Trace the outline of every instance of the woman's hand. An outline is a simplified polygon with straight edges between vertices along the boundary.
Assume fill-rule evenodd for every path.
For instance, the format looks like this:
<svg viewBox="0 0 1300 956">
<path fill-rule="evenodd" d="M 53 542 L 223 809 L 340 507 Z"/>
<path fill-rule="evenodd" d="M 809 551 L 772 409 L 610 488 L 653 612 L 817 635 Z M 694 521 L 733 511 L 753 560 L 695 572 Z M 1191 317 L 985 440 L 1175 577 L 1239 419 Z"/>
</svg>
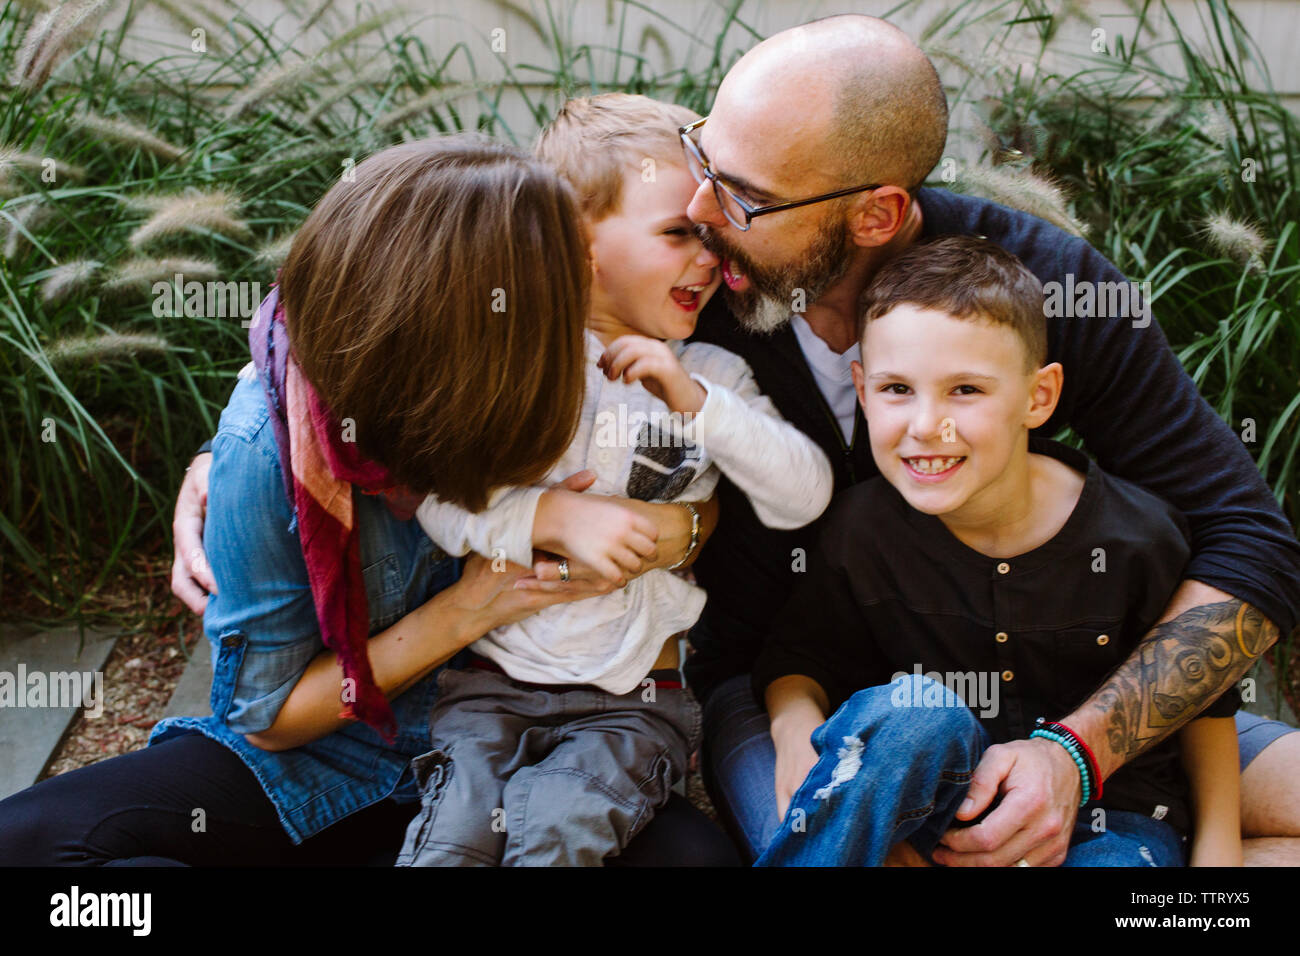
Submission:
<svg viewBox="0 0 1300 956">
<path fill-rule="evenodd" d="M 494 562 L 477 554 L 471 554 L 467 559 L 460 579 L 444 591 L 452 605 L 468 616 L 468 629 L 474 640 L 496 627 L 506 626 L 528 617 L 549 606 L 608 593 L 615 586 L 613 582 L 592 576 L 564 583 L 556 581 L 546 588 L 529 588 L 517 585 L 520 581 L 532 578 L 532 569 L 506 562 L 503 570 L 493 570 Z"/>
<path fill-rule="evenodd" d="M 203 614 L 210 594 L 218 593 L 215 579 L 207 562 L 203 546 L 203 533 L 208 493 L 208 475 L 213 457 L 211 453 L 201 453 L 195 457 L 185 475 L 178 495 L 173 522 L 174 558 L 172 573 L 172 592 L 195 614 Z"/>
<path fill-rule="evenodd" d="M 549 606 L 608 592 L 610 585 L 576 581 L 544 594 L 514 589 L 513 583 L 531 570 L 508 562 L 503 570 L 493 571 L 493 561 L 474 554 L 466 560 L 461 578 L 387 629 L 369 639 L 367 647 L 376 684 L 388 699 L 397 697 L 464 648 L 494 628 L 516 622 Z M 281 707 L 271 727 L 259 733 L 245 734 L 246 740 L 262 749 L 278 752 L 319 739 L 350 722 L 339 715 L 339 691 L 343 677 L 336 652 L 325 648 L 310 662 Z"/>
</svg>

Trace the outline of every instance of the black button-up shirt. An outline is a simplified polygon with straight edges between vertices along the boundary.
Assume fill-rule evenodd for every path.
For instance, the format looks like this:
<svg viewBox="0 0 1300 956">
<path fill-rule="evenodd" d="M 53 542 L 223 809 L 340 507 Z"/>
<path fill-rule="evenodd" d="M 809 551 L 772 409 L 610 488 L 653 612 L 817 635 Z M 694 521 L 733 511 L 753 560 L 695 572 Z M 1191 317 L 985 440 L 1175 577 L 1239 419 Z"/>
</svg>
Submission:
<svg viewBox="0 0 1300 956">
<path fill-rule="evenodd" d="M 1136 485 L 1103 473 L 1085 454 L 1052 440 L 1030 437 L 1030 451 L 1055 457 L 1087 476 L 1078 503 L 1053 539 L 1026 553 L 1010 558 L 992 558 L 964 544 L 935 516 L 918 512 L 882 476 L 851 488 L 834 498 L 819 542 L 754 671 L 754 689 L 760 701 L 767 684 L 786 674 L 804 674 L 820 683 L 835 708 L 859 689 L 890 682 L 897 673 L 929 673 L 963 696 L 996 744 L 1029 736 L 1037 717 L 1060 719 L 1080 705 L 1133 650 L 1163 612 L 1178 585 L 1190 553 L 1187 522 L 1172 506 Z M 1119 769 L 1105 784 L 1101 806 L 1157 816 L 1184 832 L 1189 826 L 1187 783 L 1173 737 Z M 1203 716 L 1232 716 L 1240 700 L 1234 689 L 1204 711 Z"/>
</svg>

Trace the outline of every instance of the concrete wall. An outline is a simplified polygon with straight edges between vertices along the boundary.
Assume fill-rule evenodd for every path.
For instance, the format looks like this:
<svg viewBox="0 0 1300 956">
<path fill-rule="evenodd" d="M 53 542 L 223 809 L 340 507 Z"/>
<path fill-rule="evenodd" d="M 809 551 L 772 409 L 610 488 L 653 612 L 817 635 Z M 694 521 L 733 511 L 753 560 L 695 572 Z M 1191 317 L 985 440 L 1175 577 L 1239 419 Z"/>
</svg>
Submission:
<svg viewBox="0 0 1300 956">
<path fill-rule="evenodd" d="M 567 49 L 590 48 L 570 69 L 581 90 L 591 83 L 624 81 L 634 69 L 632 58 L 615 54 L 615 48 L 633 51 L 644 58 L 642 75 L 671 83 L 675 70 L 702 71 L 710 62 L 721 34 L 721 62 L 728 65 L 761 37 L 810 19 L 842 12 L 884 13 L 895 3 L 806 0 L 744 0 L 733 19 L 726 13 L 735 0 L 661 0 L 636 6 L 613 0 L 411 0 L 407 5 L 377 0 L 367 10 L 394 19 L 384 29 L 389 36 L 403 29 L 421 39 L 435 63 L 450 56 L 450 72 L 462 81 L 475 81 L 490 88 L 512 78 L 506 65 L 533 64 L 551 72 L 558 65 L 553 36 L 558 33 Z M 173 0 L 218 43 L 228 42 L 226 22 L 232 8 L 243 6 L 257 23 L 270 24 L 273 37 L 305 56 L 317 52 L 328 36 L 336 36 L 359 22 L 354 3 L 337 0 L 306 33 L 300 28 L 320 4 L 314 0 L 251 0 L 243 5 L 221 0 Z M 1300 113 L 1300 3 L 1295 0 L 1236 0 L 1232 7 L 1252 35 L 1271 74 L 1272 85 Z M 1138 18 L 1123 0 L 1072 0 L 1053 5 L 1063 16 L 1046 65 L 1057 70 L 1081 69 L 1093 55 L 1094 29 L 1105 29 L 1107 46 L 1113 53 L 1118 35 L 1132 39 Z M 952 36 L 953 21 L 942 25 L 925 45 L 972 59 L 990 38 L 1004 37 L 997 60 L 1013 66 L 1018 57 L 1028 60 L 1038 45 L 1036 24 L 1002 27 L 1013 5 L 989 2 L 987 19 Z M 155 7 L 145 7 L 129 30 L 142 56 L 189 49 L 188 27 Z M 1181 62 L 1163 11 L 1153 4 L 1143 45 L 1165 69 L 1179 73 Z M 916 37 L 957 6 L 944 0 L 917 0 L 890 18 Z M 537 127 L 520 94 L 510 91 L 499 108 L 516 140 L 527 142 Z M 1208 28 L 1204 5 L 1191 0 L 1167 0 L 1173 16 L 1189 37 L 1204 38 Z M 541 73 L 516 68 L 513 76 L 535 98 L 540 96 Z M 935 55 L 946 81 L 956 82 L 964 71 Z M 474 115 L 473 93 L 458 100 Z M 1268 81 L 1259 75 L 1251 81 L 1260 88 Z"/>
</svg>

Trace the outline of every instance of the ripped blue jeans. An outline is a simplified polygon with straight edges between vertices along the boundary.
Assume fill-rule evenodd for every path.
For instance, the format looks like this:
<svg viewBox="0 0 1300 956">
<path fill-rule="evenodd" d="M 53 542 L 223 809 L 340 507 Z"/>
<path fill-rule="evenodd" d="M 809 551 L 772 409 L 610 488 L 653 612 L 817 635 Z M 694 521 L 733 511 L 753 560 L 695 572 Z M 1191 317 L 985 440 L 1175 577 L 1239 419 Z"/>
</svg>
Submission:
<svg viewBox="0 0 1300 956">
<path fill-rule="evenodd" d="M 958 695 L 924 676 L 904 675 L 893 683 L 860 690 L 812 733 L 811 741 L 820 758 L 793 797 L 777 832 L 754 865 L 758 866 L 879 866 L 893 846 L 906 838 L 927 859 L 952 823 L 980 758 L 993 741 Z M 1140 814 L 1107 809 L 1105 830 L 1097 832 L 1081 818 L 1076 824 L 1064 866 L 1185 866 L 1184 838 L 1171 825 Z M 944 706 L 899 707 L 890 698 L 901 689 L 912 700 L 932 700 L 931 694 L 942 691 Z"/>
</svg>

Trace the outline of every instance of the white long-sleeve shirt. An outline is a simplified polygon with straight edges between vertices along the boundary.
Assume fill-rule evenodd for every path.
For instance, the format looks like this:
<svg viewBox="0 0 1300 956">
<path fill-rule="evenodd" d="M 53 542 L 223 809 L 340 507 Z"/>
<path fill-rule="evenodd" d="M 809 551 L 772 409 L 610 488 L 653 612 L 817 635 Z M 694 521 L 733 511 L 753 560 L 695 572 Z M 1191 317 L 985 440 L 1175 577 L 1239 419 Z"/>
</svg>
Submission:
<svg viewBox="0 0 1300 956">
<path fill-rule="evenodd" d="M 546 488 L 585 468 L 597 476 L 589 492 L 653 501 L 700 501 L 712 495 L 722 472 L 748 496 L 759 519 L 772 528 L 794 529 L 817 519 L 830 501 L 834 477 L 828 459 L 812 440 L 784 420 L 758 388 L 745 360 L 712 344 L 668 342 L 684 368 L 708 393 L 703 407 L 695 416 L 674 414 L 639 383 L 610 382 L 596 364 L 605 347 L 591 331 L 587 332 L 584 404 L 575 439 L 542 486 L 497 489 L 485 510 L 476 514 L 429 496 L 416 511 L 422 527 L 443 550 L 457 556 L 472 552 L 529 566 L 532 562 L 532 532 L 538 500 Z M 472 645 L 473 650 L 490 659 L 514 679 L 531 683 L 592 684 L 616 695 L 634 690 L 651 668 L 667 638 L 694 625 L 704 607 L 705 591 L 674 573 L 655 568 L 608 594 L 549 607 L 518 623 L 493 630 Z"/>
</svg>

